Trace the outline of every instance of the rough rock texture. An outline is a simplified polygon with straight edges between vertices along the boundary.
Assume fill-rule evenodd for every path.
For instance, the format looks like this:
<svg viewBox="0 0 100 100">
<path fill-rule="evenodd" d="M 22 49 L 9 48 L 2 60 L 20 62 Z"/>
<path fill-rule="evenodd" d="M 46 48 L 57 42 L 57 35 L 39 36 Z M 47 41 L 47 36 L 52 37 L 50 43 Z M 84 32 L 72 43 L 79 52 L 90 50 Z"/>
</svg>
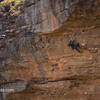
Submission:
<svg viewBox="0 0 100 100">
<path fill-rule="evenodd" d="M 79 0 L 71 0 L 73 1 L 67 0 L 29 0 L 31 1 L 27 0 L 26 0 L 24 13 L 21 13 L 23 14 L 19 16 L 19 21 L 17 22 L 22 21 L 21 23 L 24 22 L 23 25 L 26 24 L 30 26 L 31 24 L 31 26 L 35 32 L 44 33 L 48 33 L 53 31 L 59 28 L 60 26 L 61 28 L 62 23 L 67 20 L 69 16 L 72 12 L 74 9 L 73 5 L 74 6 L 77 2 L 78 4 Z M 21 19 L 23 20 L 20 20 Z"/>
<path fill-rule="evenodd" d="M 1 90 L 0 96 L 0 100 L 99 100 L 100 98 L 100 9 L 99 4 L 100 6 L 100 0 L 88 0 L 86 3 L 86 0 L 72 0 L 70 4 L 76 5 L 72 7 L 66 4 L 67 0 L 34 0 L 34 2 L 30 0 L 30 2 L 26 3 L 22 6 L 25 6 L 25 10 L 18 16 L 10 16 L 0 17 L 0 25 L 2 26 L 0 32 L 0 92 Z M 67 45 L 72 38 L 79 42 L 81 46 L 81 53 L 79 53 L 75 50 L 73 50 Z M 38 23 L 34 23 L 34 20 L 38 20 L 42 13 L 42 18 L 43 16 L 47 17 L 46 20 Z M 73 13 L 69 17 L 66 7 L 71 7 Z M 63 23 L 63 24 L 58 30 L 54 31 L 57 27 L 55 28 L 53 23 L 51 25 L 49 22 L 55 22 L 59 27 Z M 48 34 L 38 34 L 37 29 L 41 32 L 48 32 L 53 31 Z M 43 7 L 41 13 L 37 10 Z M 44 28 L 39 29 L 39 23 Z M 51 11 L 51 3 L 53 8 Z M 54 17 L 54 20 L 49 18 Z M 44 27 L 46 25 L 49 29 Z M 36 11 L 33 14 L 32 11 Z M 20 18 L 20 24 L 18 21 Z M 14 89 L 11 92 L 10 89 Z M 47 23 L 44 22 L 48 21 L 48 25 Z M 68 17 L 63 17 L 66 15 Z M 36 17 L 33 16 L 36 14 Z M 47 10 L 45 6 L 48 8 Z M 28 16 L 29 14 L 29 18 L 27 18 Z M 5 92 L 9 90 L 9 92 Z M 59 19 L 61 22 L 60 24 Z"/>
</svg>

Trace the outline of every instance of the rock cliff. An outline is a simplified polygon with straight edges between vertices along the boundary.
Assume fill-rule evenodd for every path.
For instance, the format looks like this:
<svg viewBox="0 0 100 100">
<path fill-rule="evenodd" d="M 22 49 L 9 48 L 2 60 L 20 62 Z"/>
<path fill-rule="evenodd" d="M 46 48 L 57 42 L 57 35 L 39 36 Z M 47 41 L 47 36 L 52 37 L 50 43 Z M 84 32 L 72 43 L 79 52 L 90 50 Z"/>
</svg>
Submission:
<svg viewBox="0 0 100 100">
<path fill-rule="evenodd" d="M 68 100 L 99 100 L 100 96 L 99 94 L 100 88 L 100 9 L 99 4 L 100 6 L 100 0 L 42 0 L 25 0 L 20 6 L 19 4 L 20 10 L 20 15 L 12 15 L 10 12 L 8 15 L 4 15 L 4 12 L 0 13 L 0 100 Z M 81 53 L 78 52 L 69 47 L 68 44 L 71 39 L 75 40 L 79 43 L 81 47 L 80 49 Z"/>
<path fill-rule="evenodd" d="M 74 5 L 78 3 L 80 1 L 78 0 L 72 0 L 74 1 L 66 0 L 29 0 L 31 1 L 27 0 L 26 0 L 25 4 L 25 8 L 24 13 L 22 13 L 19 17 L 19 22 L 21 18 L 23 20 L 21 20 L 22 22 L 21 23 L 31 26 L 35 32 L 44 33 L 48 33 L 53 31 L 57 29 L 62 25 L 64 21 L 66 21 L 74 9 Z"/>
</svg>

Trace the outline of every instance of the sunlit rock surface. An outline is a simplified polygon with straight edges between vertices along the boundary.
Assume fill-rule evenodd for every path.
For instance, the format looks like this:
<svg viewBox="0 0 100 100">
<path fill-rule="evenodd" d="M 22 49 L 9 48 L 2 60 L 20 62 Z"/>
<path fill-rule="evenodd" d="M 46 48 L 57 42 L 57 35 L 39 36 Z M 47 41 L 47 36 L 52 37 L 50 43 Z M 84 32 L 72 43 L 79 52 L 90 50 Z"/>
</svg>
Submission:
<svg viewBox="0 0 100 100">
<path fill-rule="evenodd" d="M 32 0 L 28 1 L 30 0 L 26 0 L 25 6 L 25 10 L 23 14 L 21 16 L 20 14 L 19 20 L 22 19 L 24 19 L 21 21 L 24 21 L 21 23 L 25 24 L 23 22 L 25 22 L 25 23 L 33 28 L 35 32 L 44 33 L 48 33 L 53 31 L 59 28 L 63 23 L 64 22 L 66 21 L 71 14 L 74 9 L 74 5 L 78 3 L 80 1 L 78 0 L 72 0 L 74 1 L 66 0 Z"/>
</svg>

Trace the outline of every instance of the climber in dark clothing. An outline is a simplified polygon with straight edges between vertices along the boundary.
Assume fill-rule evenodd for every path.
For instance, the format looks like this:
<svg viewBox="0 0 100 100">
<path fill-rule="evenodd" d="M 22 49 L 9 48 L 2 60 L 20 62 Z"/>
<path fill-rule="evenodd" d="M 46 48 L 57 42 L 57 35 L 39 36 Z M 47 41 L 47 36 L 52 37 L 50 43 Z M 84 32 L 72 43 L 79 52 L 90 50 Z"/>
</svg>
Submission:
<svg viewBox="0 0 100 100">
<path fill-rule="evenodd" d="M 79 50 L 80 46 L 79 43 L 76 43 L 76 48 L 75 48 L 78 52 L 82 52 Z"/>
<path fill-rule="evenodd" d="M 70 40 L 69 44 L 67 45 L 70 46 L 72 49 L 73 51 L 74 49 L 78 51 L 78 52 L 82 52 L 78 49 L 80 48 L 80 44 L 78 43 L 74 40 Z"/>
<path fill-rule="evenodd" d="M 75 49 L 74 46 L 74 40 L 72 41 L 70 41 L 68 45 L 69 46 L 74 50 Z"/>
</svg>

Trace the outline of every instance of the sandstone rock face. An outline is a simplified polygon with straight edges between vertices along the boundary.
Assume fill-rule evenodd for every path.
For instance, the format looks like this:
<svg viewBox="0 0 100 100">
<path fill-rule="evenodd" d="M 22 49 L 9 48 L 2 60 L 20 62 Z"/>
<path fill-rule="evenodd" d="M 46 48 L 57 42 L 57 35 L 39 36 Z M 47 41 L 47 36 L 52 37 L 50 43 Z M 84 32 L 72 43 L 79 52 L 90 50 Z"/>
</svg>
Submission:
<svg viewBox="0 0 100 100">
<path fill-rule="evenodd" d="M 31 1 L 27 0 L 25 4 L 26 8 L 23 14 L 21 16 L 20 14 L 19 20 L 22 19 L 23 19 L 22 22 L 23 20 L 22 24 L 24 22 L 28 25 L 30 26 L 31 24 L 31 26 L 35 32 L 44 33 L 48 33 L 53 31 L 59 28 L 60 26 L 61 28 L 62 23 L 66 21 L 72 12 L 72 10 L 74 10 L 73 6 L 79 2 L 79 0 L 72 0 L 74 1 L 66 0 L 29 0 Z"/>
<path fill-rule="evenodd" d="M 30 0 L 29 2 L 25 2 L 23 6 L 25 7 L 25 11 L 21 13 L 18 17 L 14 16 L 4 17 L 0 17 L 0 25 L 2 26 L 0 30 L 0 100 L 68 100 L 100 100 L 99 90 L 100 92 L 100 11 L 100 0 L 94 0 L 96 1 L 89 0 L 88 2 L 84 2 L 87 0 L 74 0 L 70 1 L 64 0 Z M 81 53 L 77 52 L 76 50 L 72 50 L 68 45 L 69 41 L 73 38 L 81 45 Z M 48 34 L 38 34 L 38 32 L 45 33 L 52 32 Z M 59 30 L 54 32 L 53 32 L 55 29 Z M 14 89 L 11 92 L 10 89 Z M 16 22 L 19 20 L 21 22 Z M 61 26 L 60 30 L 58 28 Z M 13 24 L 12 21 L 15 21 Z"/>
</svg>

